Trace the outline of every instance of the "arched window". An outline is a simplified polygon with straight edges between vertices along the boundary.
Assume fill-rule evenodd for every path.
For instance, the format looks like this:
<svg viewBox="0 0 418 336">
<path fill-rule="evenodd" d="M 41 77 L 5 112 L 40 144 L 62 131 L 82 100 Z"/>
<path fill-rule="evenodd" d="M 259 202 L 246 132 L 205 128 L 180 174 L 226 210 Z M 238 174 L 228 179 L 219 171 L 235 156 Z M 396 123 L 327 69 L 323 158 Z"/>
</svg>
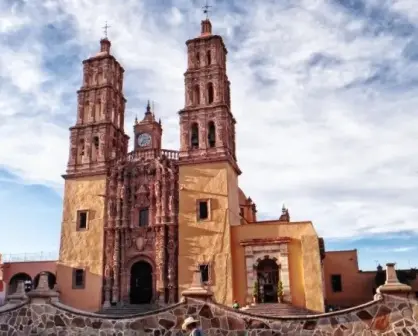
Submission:
<svg viewBox="0 0 418 336">
<path fill-rule="evenodd" d="M 101 98 L 97 99 L 95 107 L 95 111 L 94 120 L 97 121 L 101 119 L 100 117 L 101 115 L 101 101 L 100 99 Z"/>
<path fill-rule="evenodd" d="M 194 150 L 195 149 L 199 148 L 199 130 L 198 125 L 197 123 L 193 123 L 191 127 L 191 146 Z"/>
<path fill-rule="evenodd" d="M 85 144 L 84 139 L 80 139 L 79 141 L 78 148 L 78 163 L 81 163 L 84 155 L 85 153 Z"/>
<path fill-rule="evenodd" d="M 209 49 L 206 54 L 206 61 L 207 65 L 211 65 L 211 52 Z"/>
<path fill-rule="evenodd" d="M 193 89 L 193 104 L 195 105 L 199 105 L 200 103 L 200 89 L 198 85 L 195 85 Z"/>
<path fill-rule="evenodd" d="M 216 134 L 215 125 L 213 121 L 210 121 L 208 125 L 208 141 L 209 147 L 214 148 L 216 144 Z"/>
<path fill-rule="evenodd" d="M 209 104 L 213 103 L 214 99 L 214 90 L 213 85 L 212 83 L 208 83 L 207 86 L 207 100 L 208 104 Z"/>
<path fill-rule="evenodd" d="M 99 69 L 97 73 L 96 74 L 95 79 L 95 83 L 93 83 L 97 85 L 101 84 L 102 79 L 103 77 L 103 73 L 102 69 Z"/>
<path fill-rule="evenodd" d="M 199 67 L 200 65 L 200 54 L 198 51 L 196 54 L 196 67 Z"/>
<path fill-rule="evenodd" d="M 98 155 L 99 151 L 99 138 L 98 136 L 94 136 L 93 139 L 93 146 L 91 148 L 91 154 L 92 154 L 91 158 L 93 162 L 96 162 L 97 160 Z"/>
</svg>

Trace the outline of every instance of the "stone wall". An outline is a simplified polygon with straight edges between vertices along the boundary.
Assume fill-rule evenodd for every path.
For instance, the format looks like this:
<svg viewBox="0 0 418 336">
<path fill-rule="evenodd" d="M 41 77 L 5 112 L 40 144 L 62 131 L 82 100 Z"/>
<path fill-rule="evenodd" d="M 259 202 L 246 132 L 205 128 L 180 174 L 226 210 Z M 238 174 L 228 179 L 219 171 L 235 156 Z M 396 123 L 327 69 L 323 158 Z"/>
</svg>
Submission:
<svg viewBox="0 0 418 336">
<path fill-rule="evenodd" d="M 296 335 L 311 336 L 418 336 L 418 301 L 411 298 L 411 288 L 398 282 L 393 264 L 388 264 L 386 284 L 379 287 L 374 301 L 354 308 L 326 314 L 299 316 L 283 316 L 274 318 L 246 313 L 213 303 L 211 299 L 212 294 L 199 283 L 199 271 L 195 271 L 193 285 L 183 293 L 183 299 L 181 303 L 148 313 L 129 316 L 102 315 L 76 310 L 59 302 L 59 292 L 49 289 L 47 274 L 41 274 L 38 286 L 35 290 L 25 294 L 23 281 L 19 282 L 16 293 L 8 296 L 8 303 L 0 308 L 0 336 L 41 335 L 95 335 L 104 336 L 109 335 L 174 336 L 186 334 L 180 329 L 186 317 L 191 316 L 199 320 L 205 335 L 249 336 L 291 336 Z"/>
<path fill-rule="evenodd" d="M 75 310 L 58 302 L 40 303 L 32 303 L 28 301 L 21 303 L 10 303 L 0 308 L 0 335 L 135 335 L 166 336 L 182 335 L 181 326 L 186 316 L 198 317 L 205 335 L 249 335 L 253 336 L 294 335 L 328 335 L 332 336 L 355 335 L 378 335 L 397 336 L 418 335 L 418 301 L 410 299 L 384 295 L 381 299 L 348 310 L 314 316 L 269 318 L 248 314 L 212 303 L 188 298 L 187 301 L 152 313 L 126 317 L 99 315 Z"/>
</svg>

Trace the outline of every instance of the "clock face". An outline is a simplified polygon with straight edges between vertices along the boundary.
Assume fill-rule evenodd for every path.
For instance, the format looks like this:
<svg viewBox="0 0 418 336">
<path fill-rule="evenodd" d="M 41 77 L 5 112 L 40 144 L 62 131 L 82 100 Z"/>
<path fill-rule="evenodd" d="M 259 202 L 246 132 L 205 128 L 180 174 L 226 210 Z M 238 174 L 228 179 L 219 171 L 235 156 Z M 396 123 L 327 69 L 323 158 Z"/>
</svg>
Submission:
<svg viewBox="0 0 418 336">
<path fill-rule="evenodd" d="M 151 136 L 147 133 L 143 133 L 139 135 L 137 139 L 138 142 L 138 146 L 143 147 L 148 146 L 151 142 Z"/>
</svg>

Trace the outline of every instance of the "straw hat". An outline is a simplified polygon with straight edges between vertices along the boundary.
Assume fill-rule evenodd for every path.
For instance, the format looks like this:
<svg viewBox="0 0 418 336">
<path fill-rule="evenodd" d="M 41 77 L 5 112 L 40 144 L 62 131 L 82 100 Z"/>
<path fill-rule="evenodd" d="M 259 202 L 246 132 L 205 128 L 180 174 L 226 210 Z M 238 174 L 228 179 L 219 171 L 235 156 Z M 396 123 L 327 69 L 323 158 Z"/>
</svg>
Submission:
<svg viewBox="0 0 418 336">
<path fill-rule="evenodd" d="M 183 324 L 182 327 L 183 330 L 186 330 L 189 325 L 193 323 L 199 323 L 199 321 L 190 316 L 185 319 Z"/>
</svg>

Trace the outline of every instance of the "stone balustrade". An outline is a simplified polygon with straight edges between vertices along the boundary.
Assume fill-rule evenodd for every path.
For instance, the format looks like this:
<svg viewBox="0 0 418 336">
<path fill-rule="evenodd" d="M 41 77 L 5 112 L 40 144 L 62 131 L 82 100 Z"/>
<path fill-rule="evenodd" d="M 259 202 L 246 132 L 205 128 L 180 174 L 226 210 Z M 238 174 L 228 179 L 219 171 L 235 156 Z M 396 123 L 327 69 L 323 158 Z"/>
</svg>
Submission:
<svg viewBox="0 0 418 336">
<path fill-rule="evenodd" d="M 137 162 L 135 161 L 154 159 L 156 158 L 165 156 L 167 158 L 171 160 L 178 160 L 179 156 L 179 152 L 174 150 L 170 150 L 160 149 L 162 150 L 154 149 L 149 149 L 147 150 L 138 150 L 128 153 L 127 157 L 127 161 L 132 162 Z"/>
<path fill-rule="evenodd" d="M 338 336 L 351 335 L 355 336 L 370 335 L 404 336 L 411 335 L 418 335 L 418 301 L 408 296 L 408 286 L 400 284 L 396 277 L 393 264 L 388 264 L 387 279 L 386 283 L 380 287 L 374 301 L 357 307 L 330 313 L 305 316 L 283 316 L 274 318 L 250 314 L 213 303 L 211 299 L 211 292 L 200 284 L 196 277 L 192 286 L 183 293 L 183 300 L 179 303 L 154 312 L 129 316 L 112 316 L 83 312 L 64 305 L 58 301 L 57 292 L 46 287 L 46 274 L 41 275 L 40 284 L 28 297 L 24 292 L 23 286 L 19 285 L 18 290 L 5 306 L 0 307 L 0 335 L 123 335 L 166 335 L 182 335 L 181 326 L 186 317 L 192 316 L 200 320 L 201 326 L 206 335 L 249 335 L 253 336 L 294 335 L 321 335 Z"/>
</svg>

